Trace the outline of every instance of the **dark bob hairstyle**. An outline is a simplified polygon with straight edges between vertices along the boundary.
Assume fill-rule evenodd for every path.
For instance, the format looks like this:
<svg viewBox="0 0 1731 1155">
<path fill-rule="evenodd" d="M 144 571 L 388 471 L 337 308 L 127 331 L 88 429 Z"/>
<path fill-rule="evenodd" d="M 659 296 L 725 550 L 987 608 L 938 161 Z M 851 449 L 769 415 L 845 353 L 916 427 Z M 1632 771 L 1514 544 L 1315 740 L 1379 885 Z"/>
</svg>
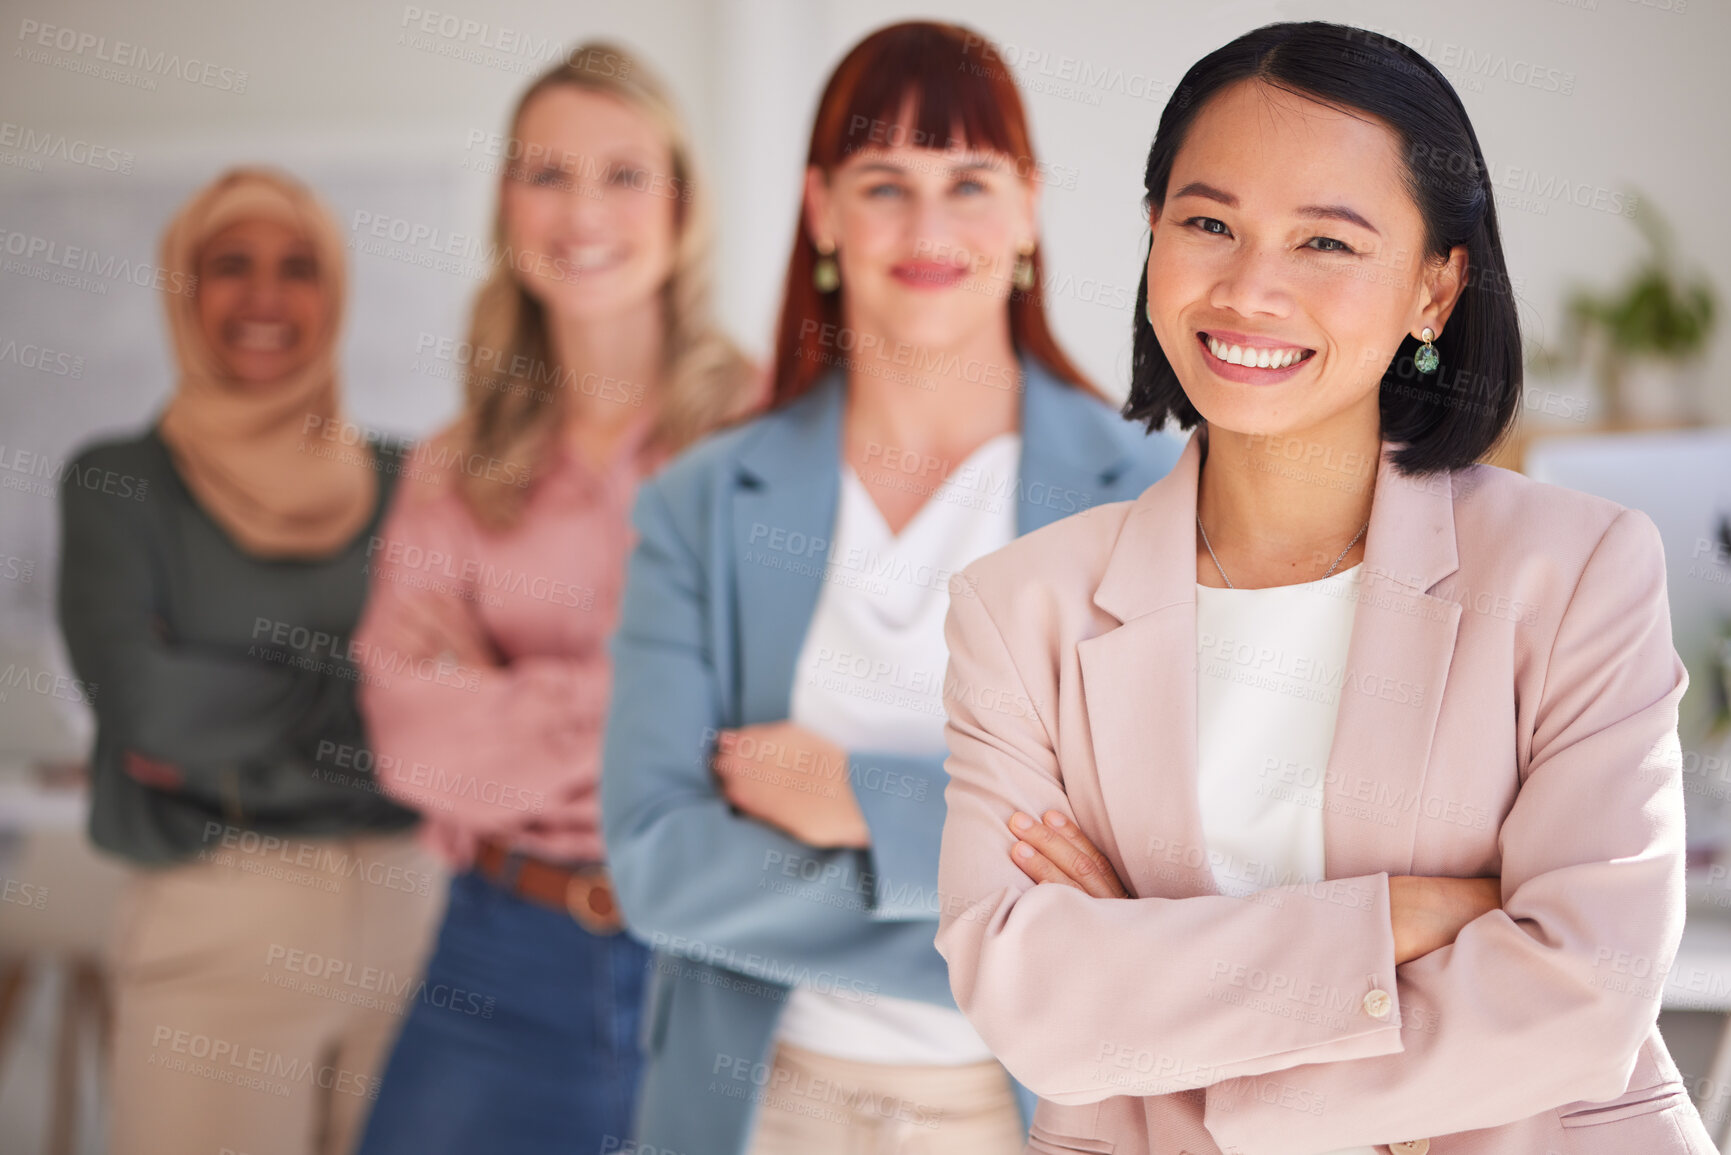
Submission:
<svg viewBox="0 0 1731 1155">
<path fill-rule="evenodd" d="M 1381 119 L 1394 130 L 1405 159 L 1408 187 L 1425 224 L 1425 258 L 1442 260 L 1456 244 L 1467 247 L 1467 281 L 1441 335 L 1435 341 L 1442 362 L 1432 374 L 1419 374 L 1413 363 L 1419 343 L 1408 334 L 1382 378 L 1380 397 L 1382 438 L 1399 444 L 1392 461 L 1402 474 L 1419 475 L 1466 466 L 1478 460 L 1506 434 L 1517 412 L 1522 384 L 1521 340 L 1485 162 L 1470 121 L 1453 87 L 1422 55 L 1394 39 L 1358 28 L 1326 22 L 1273 23 L 1246 34 L 1204 57 L 1187 72 L 1163 112 L 1146 164 L 1144 209 L 1163 206 L 1176 153 L 1207 100 L 1238 81 L 1254 79 L 1320 103 Z M 1155 429 L 1172 417 L 1186 430 L 1201 422 L 1147 319 L 1146 252 L 1135 310 L 1131 389 L 1122 413 Z"/>
</svg>

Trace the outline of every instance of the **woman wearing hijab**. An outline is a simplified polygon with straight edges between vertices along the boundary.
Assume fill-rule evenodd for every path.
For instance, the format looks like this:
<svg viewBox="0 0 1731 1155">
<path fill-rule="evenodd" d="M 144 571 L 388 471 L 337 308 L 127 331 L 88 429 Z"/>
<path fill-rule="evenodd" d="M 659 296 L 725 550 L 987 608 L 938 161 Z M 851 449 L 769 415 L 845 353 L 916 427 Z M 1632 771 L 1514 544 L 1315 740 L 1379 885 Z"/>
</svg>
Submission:
<svg viewBox="0 0 1731 1155">
<path fill-rule="evenodd" d="M 188 201 L 163 237 L 161 265 L 189 290 L 165 296 L 179 379 L 161 418 L 141 435 L 84 449 L 63 480 L 59 619 L 78 676 L 90 686 L 98 730 L 91 765 L 91 839 L 136 867 L 124 898 L 112 963 L 115 1006 L 109 1150 L 124 1155 L 182 1155 L 189 1151 L 340 1155 L 349 1151 L 377 1087 L 376 1072 L 409 1002 L 433 996 L 414 985 L 440 888 L 439 866 L 413 844 L 414 815 L 377 790 L 355 703 L 356 656 L 348 640 L 365 597 L 367 553 L 402 457 L 389 445 L 343 446 L 312 434 L 343 426 L 336 343 L 344 302 L 343 242 L 329 215 L 302 184 L 273 170 L 233 169 Z"/>
</svg>

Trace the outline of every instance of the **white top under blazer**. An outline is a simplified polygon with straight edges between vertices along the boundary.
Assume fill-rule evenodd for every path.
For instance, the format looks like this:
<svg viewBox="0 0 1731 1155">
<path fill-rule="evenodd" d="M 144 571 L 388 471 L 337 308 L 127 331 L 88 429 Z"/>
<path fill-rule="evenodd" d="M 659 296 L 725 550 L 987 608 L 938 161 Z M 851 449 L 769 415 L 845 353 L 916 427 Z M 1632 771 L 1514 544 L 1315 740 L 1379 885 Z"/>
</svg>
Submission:
<svg viewBox="0 0 1731 1155">
<path fill-rule="evenodd" d="M 899 534 L 892 534 L 858 474 L 844 461 L 837 517 L 825 580 L 798 659 L 789 718 L 848 750 L 870 749 L 903 754 L 940 754 L 946 747 L 942 684 L 948 660 L 943 628 L 949 605 L 948 577 L 1015 538 L 1021 437 L 1011 432 L 988 440 L 945 477 Z M 869 1005 L 808 986 L 793 990 L 777 1023 L 776 1039 L 818 1053 L 859 1061 L 913 1065 L 958 1065 L 991 1059 L 991 1051 L 959 1010 L 881 994 Z M 934 479 L 914 474 L 906 484 L 928 489 Z"/>
<path fill-rule="evenodd" d="M 1211 871 L 1221 893 L 1241 897 L 1269 888 L 1324 879 L 1324 776 L 1333 740 L 1362 567 L 1355 566 L 1318 581 L 1263 589 L 1218 589 L 1197 584 L 1197 725 L 1198 795 Z M 1323 1013 L 1275 983 L 1232 974 L 1219 982 L 1218 997 L 1237 1006 L 1261 1006 L 1271 1014 L 1290 1016 Z M 1354 1147 L 1327 1155 L 1377 1155 L 1373 1147 Z"/>
</svg>

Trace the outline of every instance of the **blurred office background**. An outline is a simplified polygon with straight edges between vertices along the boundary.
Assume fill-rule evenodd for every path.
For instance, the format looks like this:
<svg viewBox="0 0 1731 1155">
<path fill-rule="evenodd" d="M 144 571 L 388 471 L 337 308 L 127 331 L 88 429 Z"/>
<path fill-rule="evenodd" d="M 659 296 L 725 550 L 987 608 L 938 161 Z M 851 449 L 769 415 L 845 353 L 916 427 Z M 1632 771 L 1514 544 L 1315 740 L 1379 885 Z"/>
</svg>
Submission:
<svg viewBox="0 0 1731 1155">
<path fill-rule="evenodd" d="M 90 733 L 85 708 L 38 675 L 70 672 L 52 621 L 57 538 L 52 476 L 79 443 L 143 426 L 169 394 L 171 361 L 158 290 L 117 274 L 60 285 L 43 280 L 45 244 L 151 267 L 169 213 L 221 169 L 242 161 L 277 163 L 314 185 L 344 222 L 352 259 L 345 351 L 347 401 L 357 422 L 397 434 L 424 435 L 456 411 L 456 365 L 440 356 L 440 341 L 460 339 L 479 271 L 460 257 L 470 239 L 485 242 L 505 119 L 516 96 L 558 48 L 605 36 L 641 52 L 675 87 L 718 195 L 720 315 L 750 352 L 764 355 L 794 226 L 803 151 L 820 82 L 846 47 L 879 24 L 919 16 L 963 21 L 999 42 L 1022 83 L 1048 179 L 1042 214 L 1048 297 L 1060 337 L 1086 370 L 1121 395 L 1127 379 L 1131 311 L 1146 234 L 1139 207 L 1142 163 L 1162 106 L 1189 63 L 1240 33 L 1268 21 L 1324 18 L 1378 29 L 1411 43 L 1449 75 L 1474 119 L 1496 186 L 1504 239 L 1532 361 L 1519 436 L 1498 461 L 1647 510 L 1666 534 L 1677 644 L 1693 673 L 1684 724 L 1694 878 L 1689 941 L 1666 987 L 1664 1029 L 1712 1123 L 1725 1105 L 1724 1009 L 1731 1006 L 1731 888 L 1722 854 L 1731 789 L 1722 724 L 1731 549 L 1731 341 L 1700 312 L 1701 285 L 1722 305 L 1731 253 L 1725 120 L 1731 115 L 1731 6 L 1713 0 L 1219 0 L 840 2 L 836 0 L 426 0 L 421 2 L 4 0 L 0 105 L 0 671 L 0 728 L 0 1149 L 100 1151 L 100 948 L 117 869 L 85 849 L 77 769 Z M 120 42 L 200 63 L 189 78 L 111 59 Z"/>
</svg>

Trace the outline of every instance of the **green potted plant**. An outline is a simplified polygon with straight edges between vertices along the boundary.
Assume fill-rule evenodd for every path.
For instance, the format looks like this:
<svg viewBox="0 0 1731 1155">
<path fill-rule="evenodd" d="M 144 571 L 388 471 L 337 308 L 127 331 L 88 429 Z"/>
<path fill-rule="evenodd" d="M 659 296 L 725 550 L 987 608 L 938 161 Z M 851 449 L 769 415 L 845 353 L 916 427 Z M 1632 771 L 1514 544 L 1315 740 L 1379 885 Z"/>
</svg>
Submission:
<svg viewBox="0 0 1731 1155">
<path fill-rule="evenodd" d="M 1542 353 L 1535 360 L 1535 369 L 1573 368 L 1585 359 L 1600 392 L 1603 424 L 1617 425 L 1656 407 L 1667 408 L 1686 421 L 1702 420 L 1701 398 L 1696 383 L 1701 357 L 1716 320 L 1717 302 L 1713 284 L 1701 273 L 1685 278 L 1678 267 L 1670 230 L 1646 197 L 1638 197 L 1633 219 L 1649 243 L 1646 258 L 1620 286 L 1603 292 L 1579 285 L 1565 301 L 1566 331 L 1562 354 Z"/>
</svg>

